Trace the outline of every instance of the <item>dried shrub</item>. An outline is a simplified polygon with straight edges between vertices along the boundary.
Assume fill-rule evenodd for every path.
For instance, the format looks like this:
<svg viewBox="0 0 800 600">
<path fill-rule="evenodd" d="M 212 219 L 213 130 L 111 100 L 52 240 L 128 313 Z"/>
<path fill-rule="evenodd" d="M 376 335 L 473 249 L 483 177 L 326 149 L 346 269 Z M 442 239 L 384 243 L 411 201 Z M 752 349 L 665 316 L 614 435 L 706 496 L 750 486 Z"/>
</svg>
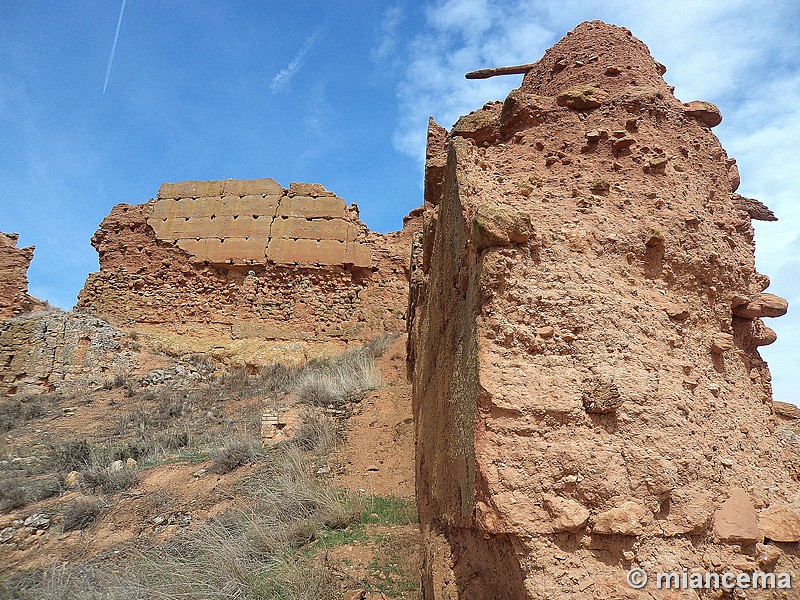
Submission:
<svg viewBox="0 0 800 600">
<path fill-rule="evenodd" d="M 349 401 L 357 401 L 368 390 L 378 388 L 380 381 L 371 353 L 363 348 L 360 348 L 330 359 L 317 359 L 308 361 L 298 372 L 290 390 L 298 397 L 299 401 L 318 406 L 337 406 Z"/>
<path fill-rule="evenodd" d="M 243 438 L 236 438 L 228 442 L 222 447 L 215 451 L 212 457 L 212 465 L 208 468 L 209 472 L 220 474 L 228 473 L 238 468 L 254 461 L 256 457 L 256 451 L 254 441 Z"/>
<path fill-rule="evenodd" d="M 98 466 L 92 466 L 82 472 L 81 479 L 81 487 L 88 491 L 94 492 L 101 491 L 108 494 L 119 492 L 135 486 L 139 481 L 139 474 L 136 470 L 128 468 L 114 469 Z"/>
<path fill-rule="evenodd" d="M 338 440 L 338 437 L 334 420 L 328 416 L 320 412 L 312 410 L 305 410 L 300 413 L 301 424 L 297 428 L 293 440 L 297 444 L 304 449 L 322 454 L 326 454 L 332 451 L 335 447 Z"/>
<path fill-rule="evenodd" d="M 59 495 L 65 491 L 64 477 L 59 474 L 49 474 L 33 479 L 27 479 L 25 486 L 27 489 L 28 502 L 35 502 L 55 496 Z"/>
<path fill-rule="evenodd" d="M 90 497 L 82 497 L 74 500 L 65 506 L 63 512 L 63 531 L 84 530 L 96 523 L 108 507 L 100 498 Z"/>
<path fill-rule="evenodd" d="M 0 432 L 7 432 L 22 424 L 51 413 L 63 399 L 59 394 L 40 394 L 38 395 L 16 395 L 0 401 Z"/>
<path fill-rule="evenodd" d="M 0 511 L 12 510 L 24 506 L 28 501 L 28 495 L 27 490 L 23 484 L 23 480 L 19 479 L 5 480 L 0 487 Z"/>
<path fill-rule="evenodd" d="M 85 440 L 70 440 L 72 441 L 58 442 L 49 446 L 46 462 L 53 471 L 60 472 L 67 472 L 75 470 L 81 470 L 88 467 L 91 462 L 91 449 L 89 443 Z"/>
</svg>

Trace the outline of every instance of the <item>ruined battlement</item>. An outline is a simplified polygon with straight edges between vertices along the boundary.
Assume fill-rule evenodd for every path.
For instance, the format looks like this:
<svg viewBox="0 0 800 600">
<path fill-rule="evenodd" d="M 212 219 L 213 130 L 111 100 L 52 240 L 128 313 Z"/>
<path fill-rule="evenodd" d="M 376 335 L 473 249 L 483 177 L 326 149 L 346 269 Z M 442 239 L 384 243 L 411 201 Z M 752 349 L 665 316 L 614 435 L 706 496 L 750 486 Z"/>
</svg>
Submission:
<svg viewBox="0 0 800 600">
<path fill-rule="evenodd" d="M 463 117 L 449 131 L 431 122 L 428 137 L 424 229 L 413 241 L 408 360 L 412 368 L 416 436 L 417 496 L 424 546 L 423 586 L 426 598 L 582 599 L 639 597 L 624 582 L 628 568 L 667 572 L 691 565 L 715 572 L 752 569 L 791 571 L 799 565 L 796 544 L 800 531 L 788 525 L 799 519 L 796 453 L 783 453 L 771 399 L 770 372 L 757 349 L 777 339 L 763 319 L 784 315 L 787 301 L 764 292 L 770 280 L 755 270 L 752 219 L 774 220 L 767 206 L 736 194 L 740 173 L 711 130 L 722 118 L 711 102 L 680 102 L 660 75 L 665 71 L 627 29 L 592 21 L 581 24 L 528 69 L 522 85 L 501 102 L 491 102 Z"/>
<path fill-rule="evenodd" d="M 78 308 L 98 313 L 119 323 L 154 325 L 181 333 L 201 324 L 205 329 L 237 338 L 255 337 L 270 340 L 362 340 L 383 332 L 402 331 L 405 327 L 405 303 L 411 231 L 420 228 L 415 217 L 407 221 L 402 231 L 385 235 L 372 233 L 360 219 L 358 208 L 317 184 L 293 183 L 286 189 L 272 179 L 193 181 L 162 184 L 157 197 L 139 205 L 117 204 L 91 240 L 99 255 L 100 272 L 90 275 L 79 297 Z"/>
<path fill-rule="evenodd" d="M 37 302 L 28 294 L 27 270 L 33 258 L 35 247 L 18 248 L 17 243 L 19 235 L 15 233 L 0 233 L 0 318 L 8 318 L 31 310 Z"/>
<path fill-rule="evenodd" d="M 219 264 L 273 264 L 319 266 L 349 265 L 366 269 L 371 266 L 371 251 L 363 242 L 370 230 L 360 221 L 357 205 L 346 206 L 345 201 L 318 184 L 293 183 L 286 190 L 271 178 L 254 180 L 192 181 L 162 185 L 147 221 L 160 240 L 174 243 L 189 254 L 195 261 Z"/>
</svg>

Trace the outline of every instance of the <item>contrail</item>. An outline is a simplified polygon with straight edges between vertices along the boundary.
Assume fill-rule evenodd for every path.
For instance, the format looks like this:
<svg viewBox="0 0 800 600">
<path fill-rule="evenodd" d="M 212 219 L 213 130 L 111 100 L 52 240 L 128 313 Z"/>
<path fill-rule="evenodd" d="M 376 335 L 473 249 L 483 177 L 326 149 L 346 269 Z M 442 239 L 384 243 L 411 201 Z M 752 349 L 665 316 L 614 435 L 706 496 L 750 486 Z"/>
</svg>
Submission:
<svg viewBox="0 0 800 600">
<path fill-rule="evenodd" d="M 117 44 L 124 11 L 127 0 L 123 0 L 122 3 L 111 52 L 104 83 L 103 94 L 105 94 L 109 80 Z"/>
<path fill-rule="evenodd" d="M 289 64 L 273 77 L 270 87 L 273 94 L 277 93 L 281 89 L 287 85 L 300 67 L 305 56 L 320 36 L 320 32 L 318 31 L 309 36 L 303 45 Z"/>
</svg>

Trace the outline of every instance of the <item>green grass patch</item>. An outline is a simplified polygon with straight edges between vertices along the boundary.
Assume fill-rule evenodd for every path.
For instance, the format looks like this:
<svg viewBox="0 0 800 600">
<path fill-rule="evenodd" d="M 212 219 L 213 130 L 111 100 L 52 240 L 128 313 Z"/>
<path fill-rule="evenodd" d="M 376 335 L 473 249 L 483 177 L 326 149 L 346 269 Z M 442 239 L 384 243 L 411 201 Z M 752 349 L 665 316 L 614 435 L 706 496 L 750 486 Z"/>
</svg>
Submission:
<svg viewBox="0 0 800 600">
<path fill-rule="evenodd" d="M 387 526 L 392 525 L 405 525 L 418 523 L 418 515 L 415 503 L 400 497 L 369 496 L 360 500 L 361 508 L 359 519 L 361 523 Z"/>
</svg>

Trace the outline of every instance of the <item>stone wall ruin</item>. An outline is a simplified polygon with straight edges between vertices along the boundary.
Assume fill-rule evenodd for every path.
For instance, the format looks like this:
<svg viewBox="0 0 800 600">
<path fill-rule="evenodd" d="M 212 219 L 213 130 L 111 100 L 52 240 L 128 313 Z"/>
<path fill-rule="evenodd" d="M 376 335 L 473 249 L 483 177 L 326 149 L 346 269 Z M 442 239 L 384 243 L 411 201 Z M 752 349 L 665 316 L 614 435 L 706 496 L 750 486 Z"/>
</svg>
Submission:
<svg viewBox="0 0 800 600">
<path fill-rule="evenodd" d="M 17 248 L 18 234 L 12 233 L 0 233 L 0 319 L 7 318 L 29 311 L 37 304 L 28 294 L 27 270 L 33 258 L 35 247 Z"/>
<path fill-rule="evenodd" d="M 772 215 L 760 202 L 738 197 L 739 172 L 710 129 L 722 119 L 715 105 L 705 102 L 680 103 L 662 77 L 664 69 L 628 30 L 598 22 L 580 24 L 530 69 L 518 90 L 461 118 L 449 132 L 432 122 L 429 129 L 424 224 L 412 251 L 409 340 L 417 446 L 417 497 L 423 533 L 425 597 L 433 599 L 668 598 L 672 591 L 630 589 L 624 576 L 633 566 L 655 571 L 751 572 L 756 570 L 797 573 L 800 566 L 800 463 L 772 407 L 769 371 L 757 348 L 776 339 L 762 319 L 786 313 L 786 301 L 764 292 L 770 280 L 755 271 L 751 220 Z M 790 598 L 783 592 L 748 591 L 747 598 Z"/>
<path fill-rule="evenodd" d="M 144 324 L 178 332 L 195 331 L 218 332 L 237 338 L 259 338 L 273 340 L 363 340 L 384 332 L 402 331 L 405 326 L 405 303 L 411 230 L 418 228 L 412 216 L 402 231 L 384 235 L 373 233 L 360 221 L 356 204 L 349 205 L 319 184 L 292 183 L 286 190 L 272 179 L 253 180 L 191 181 L 162 185 L 157 198 L 140 205 L 119 204 L 103 222 L 91 242 L 99 252 L 100 272 L 90 275 L 79 297 L 78 308 L 100 314 L 120 324 Z"/>
</svg>

